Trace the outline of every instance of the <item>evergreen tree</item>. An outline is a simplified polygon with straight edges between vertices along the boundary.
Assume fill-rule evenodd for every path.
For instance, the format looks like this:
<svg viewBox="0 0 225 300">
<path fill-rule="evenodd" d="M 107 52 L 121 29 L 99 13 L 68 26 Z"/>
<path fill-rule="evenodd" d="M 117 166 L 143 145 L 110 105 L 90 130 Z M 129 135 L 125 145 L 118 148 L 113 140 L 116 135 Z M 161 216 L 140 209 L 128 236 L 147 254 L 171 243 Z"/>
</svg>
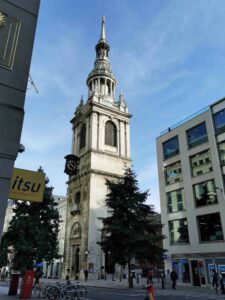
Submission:
<svg viewBox="0 0 225 300">
<path fill-rule="evenodd" d="M 4 261 L 6 252 L 9 251 L 9 246 L 13 247 L 14 256 L 13 261 L 13 268 L 19 270 L 32 269 L 35 262 L 40 262 L 45 261 L 49 264 L 54 258 L 58 258 L 58 242 L 57 238 L 59 230 L 60 217 L 57 209 L 56 208 L 57 205 L 52 194 L 53 191 L 53 187 L 48 186 L 49 180 L 50 179 L 46 178 L 43 202 L 39 203 L 24 201 L 15 201 L 15 208 L 13 209 L 14 215 L 11 221 L 7 232 L 3 234 L 0 249 L 1 249 L 0 258 Z M 43 168 L 39 168 L 38 172 L 43 172 Z"/>
<path fill-rule="evenodd" d="M 106 205 L 108 209 L 109 216 L 105 218 L 99 218 L 103 221 L 102 236 L 102 241 L 99 243 L 106 254 L 109 250 L 114 261 L 122 265 L 128 264 L 129 287 L 133 287 L 133 284 L 131 276 L 131 259 L 135 258 L 141 261 L 149 260 L 148 261 L 154 263 L 160 261 L 164 251 L 161 246 L 163 237 L 161 232 L 162 226 L 159 220 L 159 216 L 154 210 L 152 205 L 145 204 L 146 201 L 149 194 L 148 191 L 142 192 L 139 190 L 136 175 L 129 167 L 122 178 L 116 182 L 106 180 L 106 184 L 109 192 L 106 196 Z"/>
</svg>

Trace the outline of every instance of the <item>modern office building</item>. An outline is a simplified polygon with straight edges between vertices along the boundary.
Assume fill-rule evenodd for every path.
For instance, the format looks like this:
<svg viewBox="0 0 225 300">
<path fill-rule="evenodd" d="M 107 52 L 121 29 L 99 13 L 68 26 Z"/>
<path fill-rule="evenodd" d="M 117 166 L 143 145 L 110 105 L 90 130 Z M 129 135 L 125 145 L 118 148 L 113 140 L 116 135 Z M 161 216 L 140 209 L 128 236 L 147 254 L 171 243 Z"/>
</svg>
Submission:
<svg viewBox="0 0 225 300">
<path fill-rule="evenodd" d="M 106 39 L 105 28 L 105 22 L 103 17 L 101 29 L 100 38 L 95 48 L 96 52 L 96 57 L 93 69 L 87 77 L 88 96 L 85 102 L 82 97 L 80 103 L 76 108 L 74 116 L 72 120 L 72 156 L 78 157 L 80 162 L 78 172 L 70 175 L 68 183 L 67 197 L 68 201 L 66 227 L 65 264 L 65 274 L 69 274 L 71 278 L 83 276 L 84 269 L 88 268 L 89 272 L 96 276 L 102 271 L 113 272 L 109 268 L 109 257 L 105 256 L 97 242 L 101 242 L 101 233 L 102 223 L 99 217 L 107 217 L 107 210 L 105 204 L 105 199 L 107 192 L 106 179 L 116 180 L 124 174 L 124 168 L 131 165 L 130 154 L 130 136 L 129 127 L 130 115 L 122 94 L 120 94 L 117 101 L 115 97 L 116 87 L 116 79 L 110 68 L 109 57 L 109 53 L 110 47 Z M 73 162 L 67 164 L 69 169 L 73 166 Z"/>
<path fill-rule="evenodd" d="M 25 0 L 21 1 L 13 0 L 1 0 L 0 3 L 0 238 L 2 234 L 4 218 L 7 205 L 11 178 L 15 160 L 19 152 L 24 150 L 20 145 L 20 140 L 23 122 L 24 112 L 24 105 L 31 59 L 38 14 L 40 1 L 38 0 Z"/>
<path fill-rule="evenodd" d="M 161 213 L 162 222 L 164 226 L 163 230 L 166 237 L 164 241 L 164 248 L 168 250 L 165 266 L 167 270 L 175 269 L 178 274 L 180 282 L 191 284 L 195 286 L 205 286 L 210 284 L 212 280 L 212 274 L 215 269 L 221 274 L 225 269 L 225 243 L 224 239 L 225 229 L 225 196 L 224 192 L 225 160 L 225 97 L 206 108 L 176 125 L 172 126 L 162 133 L 157 139 L 158 170 L 160 191 Z"/>
</svg>

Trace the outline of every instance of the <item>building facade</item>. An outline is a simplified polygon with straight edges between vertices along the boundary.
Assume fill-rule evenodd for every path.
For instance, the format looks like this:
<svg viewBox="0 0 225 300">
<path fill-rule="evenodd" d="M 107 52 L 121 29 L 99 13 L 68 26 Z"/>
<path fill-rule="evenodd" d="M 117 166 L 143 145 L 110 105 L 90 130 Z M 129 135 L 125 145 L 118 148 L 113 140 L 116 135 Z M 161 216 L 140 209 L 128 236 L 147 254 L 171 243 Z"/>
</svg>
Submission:
<svg viewBox="0 0 225 300">
<path fill-rule="evenodd" d="M 15 160 L 19 151 L 24 151 L 20 146 L 20 139 L 23 122 L 24 112 L 24 105 L 31 59 L 38 14 L 40 1 L 38 0 L 23 1 L 11 0 L 1 0 L 0 5 L 0 92 L 0 179 L 0 237 L 2 234 L 4 218 L 6 210 L 11 178 Z"/>
<path fill-rule="evenodd" d="M 106 39 L 105 28 L 105 23 L 104 18 L 102 20 L 100 38 L 96 46 L 96 57 L 93 69 L 87 77 L 88 97 L 85 102 L 82 97 L 71 122 L 73 135 L 72 154 L 77 156 L 80 161 L 79 170 L 77 174 L 69 177 L 67 196 L 68 202 L 66 228 L 65 263 L 64 267 L 65 275 L 69 274 L 71 278 L 76 277 L 83 276 L 83 270 L 87 268 L 90 274 L 96 275 L 104 269 L 107 271 L 106 261 L 109 261 L 102 252 L 100 246 L 96 243 L 101 241 L 101 232 L 102 224 L 98 217 L 107 217 L 107 210 L 105 206 L 105 197 L 107 193 L 107 189 L 105 183 L 106 178 L 116 180 L 124 174 L 124 169 L 131 165 L 130 154 L 130 115 L 122 94 L 120 93 L 118 101 L 115 100 L 116 84 L 116 79 L 110 68 L 109 57 L 109 52 L 110 48 Z"/>
<path fill-rule="evenodd" d="M 194 115 L 179 124 L 173 126 L 161 134 L 157 139 L 158 170 L 160 191 L 161 213 L 164 233 L 167 238 L 164 241 L 164 248 L 168 250 L 165 266 L 167 270 L 175 269 L 178 274 L 180 282 L 197 286 L 204 286 L 212 284 L 212 277 L 214 270 L 218 271 L 221 275 L 225 270 L 225 243 L 224 239 L 225 229 L 225 196 L 224 192 L 225 158 L 225 98 L 214 103 L 200 112 Z"/>
<path fill-rule="evenodd" d="M 50 278 L 61 278 L 62 274 L 63 266 L 64 248 L 65 242 L 65 233 L 66 217 L 67 203 L 67 199 L 65 196 L 53 195 L 54 198 L 57 204 L 57 209 L 59 213 L 61 222 L 60 224 L 58 236 L 58 241 L 59 249 L 58 253 L 61 257 L 58 259 L 54 259 L 52 263 L 48 266 L 45 262 L 43 265 L 43 273 L 45 277 Z"/>
</svg>

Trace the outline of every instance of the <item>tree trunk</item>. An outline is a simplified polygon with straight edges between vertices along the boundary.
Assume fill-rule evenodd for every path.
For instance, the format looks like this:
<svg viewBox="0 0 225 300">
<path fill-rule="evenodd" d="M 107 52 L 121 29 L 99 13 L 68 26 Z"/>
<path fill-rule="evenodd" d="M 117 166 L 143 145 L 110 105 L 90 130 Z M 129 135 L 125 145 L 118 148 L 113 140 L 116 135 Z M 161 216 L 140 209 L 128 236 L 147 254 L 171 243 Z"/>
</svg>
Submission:
<svg viewBox="0 0 225 300">
<path fill-rule="evenodd" d="M 130 260 L 128 262 L 128 278 L 129 288 L 133 288 L 133 278 L 131 273 L 131 269 Z"/>
</svg>

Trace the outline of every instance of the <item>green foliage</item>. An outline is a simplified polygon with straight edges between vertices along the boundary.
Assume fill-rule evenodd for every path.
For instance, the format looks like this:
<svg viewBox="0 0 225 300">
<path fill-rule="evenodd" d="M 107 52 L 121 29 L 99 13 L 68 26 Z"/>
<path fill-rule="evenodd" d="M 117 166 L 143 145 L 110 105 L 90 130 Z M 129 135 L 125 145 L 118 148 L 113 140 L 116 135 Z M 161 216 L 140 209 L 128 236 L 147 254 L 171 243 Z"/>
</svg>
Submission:
<svg viewBox="0 0 225 300">
<path fill-rule="evenodd" d="M 0 248 L 0 268 L 7 265 L 8 261 L 7 257 L 8 251 L 7 246 L 7 242 L 4 236 L 3 236 L 1 241 Z"/>
<path fill-rule="evenodd" d="M 99 243 L 106 254 L 109 249 L 112 254 L 114 261 L 122 265 L 129 263 L 132 258 L 136 258 L 140 261 L 148 260 L 149 261 L 155 263 L 160 260 L 164 251 L 162 248 L 162 241 L 163 237 L 161 231 L 162 225 L 161 225 L 159 216 L 154 210 L 153 206 L 145 204 L 148 196 L 148 191 L 142 192 L 139 190 L 136 175 L 130 168 L 125 170 L 124 177 L 117 182 L 107 180 L 106 183 L 109 191 L 106 197 L 106 205 L 108 208 L 109 216 L 101 219 L 103 223 L 102 236 L 102 241 Z"/>
<path fill-rule="evenodd" d="M 58 258 L 58 242 L 57 238 L 59 230 L 60 218 L 59 214 L 56 208 L 57 204 L 52 196 L 53 188 L 48 186 L 49 181 L 46 177 L 44 195 L 42 203 L 38 203 L 23 201 L 15 201 L 15 207 L 13 210 L 14 214 L 7 232 L 3 236 L 1 246 L 4 250 L 4 254 L 11 245 L 15 254 L 13 261 L 13 268 L 19 270 L 28 269 L 32 268 L 35 261 L 38 262 L 45 261 L 49 264 L 54 258 Z M 44 172 L 40 167 L 38 172 Z"/>
</svg>

